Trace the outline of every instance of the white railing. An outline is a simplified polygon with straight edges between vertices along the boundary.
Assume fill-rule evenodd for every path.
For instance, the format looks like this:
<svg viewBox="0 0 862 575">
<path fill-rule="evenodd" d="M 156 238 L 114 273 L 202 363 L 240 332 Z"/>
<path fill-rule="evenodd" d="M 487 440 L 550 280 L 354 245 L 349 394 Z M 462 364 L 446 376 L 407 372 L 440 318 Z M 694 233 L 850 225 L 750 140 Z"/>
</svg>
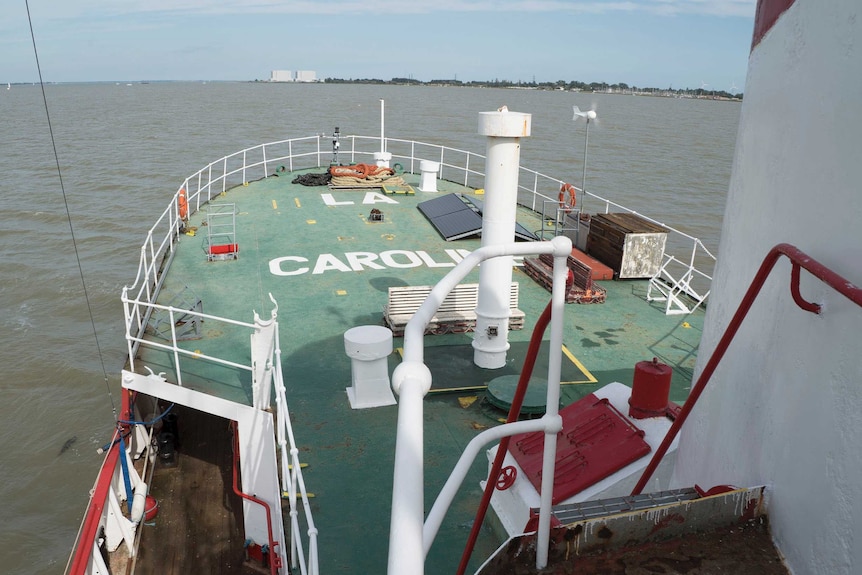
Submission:
<svg viewBox="0 0 862 575">
<path fill-rule="evenodd" d="M 665 302 L 665 315 L 672 315 L 689 314 L 702 305 L 708 296 L 710 291 L 699 293 L 697 283 L 699 279 L 710 279 L 697 269 L 678 260 L 672 256 L 665 256 L 665 261 L 655 276 L 651 277 L 647 292 L 647 300 Z"/>
<path fill-rule="evenodd" d="M 571 252 L 571 241 L 563 236 L 550 241 L 484 246 L 468 255 L 440 280 L 406 326 L 404 334 L 403 361 L 396 368 L 392 377 L 392 387 L 399 395 L 389 552 L 388 574 L 424 574 L 424 561 L 444 517 L 474 458 L 485 441 L 526 431 L 545 431 L 536 562 L 537 571 L 547 566 L 556 447 L 556 441 L 552 440 L 563 427 L 559 413 L 560 382 L 567 259 Z M 431 373 L 424 362 L 424 334 L 427 324 L 449 292 L 475 267 L 492 257 L 536 255 L 541 253 L 554 255 L 550 343 L 548 365 L 546 410 L 543 417 L 528 423 L 506 424 L 471 441 L 443 488 L 426 521 L 424 506 L 424 482 L 423 439 L 424 435 L 423 398 L 431 388 Z"/>
<path fill-rule="evenodd" d="M 289 503 L 291 554 L 291 570 L 299 568 L 302 575 L 319 575 L 317 530 L 314 523 L 309 500 L 301 469 L 301 463 L 298 455 L 299 451 L 294 437 L 287 403 L 280 358 L 281 354 L 278 331 L 276 331 L 275 362 L 275 381 L 277 416 L 277 440 L 280 451 L 281 481 L 283 496 L 287 496 Z M 301 501 L 305 519 L 309 546 L 307 560 L 304 550 L 299 515 L 297 495 Z"/>
<path fill-rule="evenodd" d="M 174 364 L 176 368 L 176 384 L 183 386 L 181 363 L 181 357 L 207 361 L 238 370 L 252 372 L 254 368 L 250 365 L 238 363 L 202 353 L 198 350 L 192 351 L 185 349 L 179 345 L 176 329 L 177 318 L 181 317 L 192 318 L 198 320 L 210 320 L 249 329 L 251 333 L 257 328 L 254 324 L 230 319 L 191 310 L 162 305 L 139 300 L 132 300 L 127 297 L 127 288 L 124 289 L 122 297 L 126 319 L 126 337 L 129 354 L 128 360 L 130 371 L 135 371 L 135 355 L 141 345 L 154 349 L 162 350 L 173 355 Z M 158 311 L 166 313 L 171 330 L 169 339 L 164 343 L 143 337 L 144 325 L 141 329 L 137 329 L 142 318 L 148 318 Z"/>
<path fill-rule="evenodd" d="M 328 166 L 333 155 L 328 137 L 312 136 L 263 144 L 242 150 L 214 161 L 185 179 L 162 214 L 151 228 L 141 249 L 138 273 L 133 285 L 127 288 L 130 299 L 148 302 L 154 302 L 161 286 L 161 278 L 169 267 L 174 245 L 178 239 L 184 225 L 179 213 L 178 201 L 181 189 L 185 190 L 190 214 L 198 210 L 217 195 L 233 187 L 245 184 L 255 179 L 270 177 L 283 166 L 286 172 Z M 485 157 L 465 150 L 408 140 L 386 138 L 385 147 L 392 155 L 391 165 L 400 164 L 406 172 L 416 173 L 420 160 L 429 159 L 440 163 L 439 178 L 476 188 L 484 186 Z M 604 211 L 622 211 L 638 215 L 669 230 L 668 245 L 669 254 L 680 261 L 689 261 L 687 276 L 700 278 L 707 286 L 699 286 L 699 291 L 708 293 L 711 277 L 702 268 L 711 268 L 715 259 L 698 239 L 663 223 L 587 191 L 586 198 L 604 204 Z M 558 203 L 558 191 L 563 181 L 521 166 L 518 189 L 518 203 L 538 213 L 547 202 Z M 339 160 L 353 162 L 372 162 L 374 153 L 380 150 L 380 138 L 348 135 L 340 138 Z M 128 318 L 141 336 L 149 318 L 137 315 Z M 675 250 L 689 251 L 689 256 L 673 254 Z"/>
</svg>

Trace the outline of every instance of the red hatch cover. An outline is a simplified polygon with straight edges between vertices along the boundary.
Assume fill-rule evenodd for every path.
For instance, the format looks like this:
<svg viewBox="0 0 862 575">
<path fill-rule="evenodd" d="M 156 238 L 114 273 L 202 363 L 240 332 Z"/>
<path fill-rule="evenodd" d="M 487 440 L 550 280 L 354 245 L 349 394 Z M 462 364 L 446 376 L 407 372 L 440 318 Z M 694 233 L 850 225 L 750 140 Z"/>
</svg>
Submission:
<svg viewBox="0 0 862 575">
<path fill-rule="evenodd" d="M 605 399 L 600 399 L 591 394 L 559 411 L 563 421 L 563 430 L 558 432 L 553 504 L 558 504 L 648 453 L 651 449 L 643 439 L 644 432 L 633 425 Z M 509 450 L 537 491 L 541 492 L 541 477 L 544 436 L 543 431 L 513 436 Z"/>
</svg>

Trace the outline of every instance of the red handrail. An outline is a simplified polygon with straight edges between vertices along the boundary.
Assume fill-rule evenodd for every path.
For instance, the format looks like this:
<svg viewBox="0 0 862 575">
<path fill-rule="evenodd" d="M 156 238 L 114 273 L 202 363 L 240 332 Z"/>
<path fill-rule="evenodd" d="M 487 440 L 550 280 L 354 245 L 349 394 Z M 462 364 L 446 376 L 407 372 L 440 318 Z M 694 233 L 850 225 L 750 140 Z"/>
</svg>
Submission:
<svg viewBox="0 0 862 575">
<path fill-rule="evenodd" d="M 72 575 L 81 575 L 86 573 L 93 551 L 94 543 L 99 532 L 99 528 L 116 467 L 120 456 L 120 444 L 118 440 L 119 435 L 126 433 L 128 425 L 118 425 L 109 445 L 108 452 L 101 466 L 82 524 L 80 532 L 76 540 L 73 556 L 67 574 Z M 120 419 L 131 420 L 129 396 L 131 392 L 123 390 L 121 397 L 121 404 Z"/>
<path fill-rule="evenodd" d="M 272 531 L 271 509 L 268 503 L 253 496 L 240 491 L 238 485 L 237 476 L 239 456 L 239 443 L 237 426 L 235 422 L 232 422 L 234 455 L 233 460 L 233 492 L 243 499 L 250 501 L 263 506 L 266 514 L 269 545 L 270 550 L 269 555 L 270 571 L 272 575 L 277 575 L 279 569 L 282 565 L 280 556 L 277 551 L 278 541 L 274 541 Z"/>
<path fill-rule="evenodd" d="M 640 494 L 659 464 L 687 418 L 724 355 L 779 257 L 785 255 L 792 263 L 790 291 L 794 302 L 805 311 L 819 314 L 822 307 L 818 304 L 806 301 L 802 296 L 799 289 L 800 269 L 804 268 L 810 273 L 858 305 L 862 308 L 862 290 L 844 278 L 790 244 L 783 243 L 775 246 L 766 256 L 734 315 L 678 415 L 632 492 L 632 496 Z"/>
</svg>

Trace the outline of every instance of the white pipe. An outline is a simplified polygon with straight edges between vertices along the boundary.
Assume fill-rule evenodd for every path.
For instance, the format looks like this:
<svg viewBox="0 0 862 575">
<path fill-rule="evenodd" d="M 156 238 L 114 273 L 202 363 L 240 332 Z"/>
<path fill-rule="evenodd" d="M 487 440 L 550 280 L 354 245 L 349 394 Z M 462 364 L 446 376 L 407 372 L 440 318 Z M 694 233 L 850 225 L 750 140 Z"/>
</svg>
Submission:
<svg viewBox="0 0 862 575">
<path fill-rule="evenodd" d="M 530 136 L 531 115 L 509 111 L 504 107 L 495 112 L 482 112 L 479 116 L 479 134 L 487 137 L 486 156 L 485 201 L 482 216 L 482 246 L 513 242 L 516 223 L 517 196 L 520 150 L 520 138 Z M 485 263 L 479 271 L 478 303 L 476 309 L 477 320 L 472 345 L 474 349 L 474 363 L 479 367 L 493 369 L 505 367 L 508 347 L 509 300 L 513 262 L 511 257 L 501 257 Z"/>
<path fill-rule="evenodd" d="M 548 367 L 547 397 L 545 418 L 556 421 L 556 426 L 550 425 L 546 428 L 544 446 L 536 562 L 537 571 L 547 567 L 550 536 L 550 531 L 557 439 L 557 434 L 562 428 L 562 419 L 559 414 L 561 362 L 566 281 L 568 272 L 567 258 L 571 251 L 571 242 L 566 236 L 559 236 L 553 239 L 555 244 L 568 244 L 568 252 L 555 251 L 553 274 L 552 301 L 552 315 Z"/>
<path fill-rule="evenodd" d="M 423 535 L 424 553 L 427 554 L 438 532 L 447 511 L 481 449 L 486 445 L 507 436 L 546 430 L 547 419 L 543 417 L 539 419 L 509 423 L 486 430 L 473 438 L 468 444 L 437 498 L 426 518 Z"/>
<path fill-rule="evenodd" d="M 422 543 L 422 534 L 424 510 L 423 445 L 423 382 L 415 379 L 408 379 L 401 387 L 397 426 L 398 432 L 396 440 L 393 494 L 390 528 L 388 570 L 388 574 L 420 575 L 424 574 L 424 555 Z"/>
<path fill-rule="evenodd" d="M 385 152 L 384 122 L 384 99 L 381 98 L 380 101 L 380 144 L 380 151 Z"/>
</svg>

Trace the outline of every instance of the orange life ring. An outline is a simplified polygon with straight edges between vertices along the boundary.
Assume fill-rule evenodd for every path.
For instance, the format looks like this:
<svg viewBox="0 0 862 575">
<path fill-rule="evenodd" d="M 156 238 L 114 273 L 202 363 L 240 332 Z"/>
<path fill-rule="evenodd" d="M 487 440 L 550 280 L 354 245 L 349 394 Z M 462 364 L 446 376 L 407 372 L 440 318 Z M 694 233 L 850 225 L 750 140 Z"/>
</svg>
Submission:
<svg viewBox="0 0 862 575">
<path fill-rule="evenodd" d="M 186 220 L 188 216 L 188 205 L 186 192 L 184 188 L 181 188 L 179 192 L 178 199 L 178 212 L 181 220 Z"/>
<path fill-rule="evenodd" d="M 576 188 L 571 184 L 562 182 L 558 198 L 560 208 L 563 212 L 568 213 L 572 212 L 576 204 Z"/>
</svg>

